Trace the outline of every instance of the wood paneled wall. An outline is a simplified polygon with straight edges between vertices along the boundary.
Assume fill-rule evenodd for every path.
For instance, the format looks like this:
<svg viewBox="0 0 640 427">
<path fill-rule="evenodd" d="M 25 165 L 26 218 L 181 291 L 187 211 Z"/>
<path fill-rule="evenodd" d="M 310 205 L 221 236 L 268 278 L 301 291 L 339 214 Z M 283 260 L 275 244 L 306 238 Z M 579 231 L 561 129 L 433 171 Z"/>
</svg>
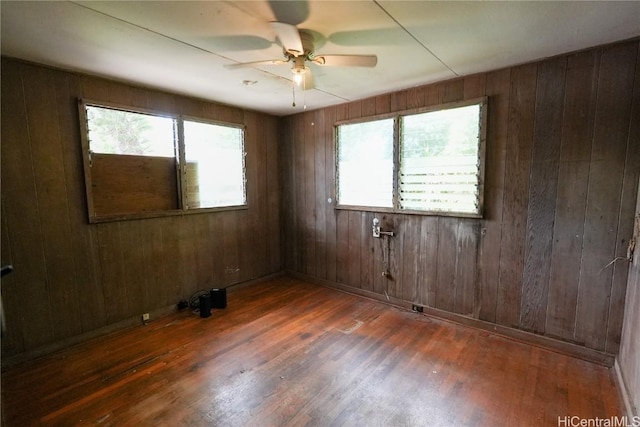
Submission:
<svg viewBox="0 0 640 427">
<path fill-rule="evenodd" d="M 636 221 L 634 229 L 634 235 L 636 242 L 636 246 L 628 278 L 628 286 L 620 350 L 617 360 L 619 373 L 622 379 L 623 394 L 629 417 L 635 417 L 640 416 L 640 191 L 638 191 L 636 210 Z M 640 135 L 640 122 L 636 122 L 633 130 Z"/>
<path fill-rule="evenodd" d="M 618 352 L 629 263 L 620 262 L 607 266 L 614 258 L 625 255 L 631 234 L 636 191 L 640 169 L 640 138 L 637 125 L 640 119 L 639 44 L 636 40 L 532 63 L 398 92 L 287 117 L 282 124 L 283 193 L 282 198 L 285 267 L 297 273 L 490 322 L 559 339 L 608 353 Z M 335 209 L 334 122 L 479 97 L 489 96 L 484 219 L 464 219 Z M 371 237 L 372 217 L 380 217 L 382 228 L 396 232 L 386 249 L 384 240 Z M 391 280 L 382 276 L 384 260 L 390 263 Z"/>
<path fill-rule="evenodd" d="M 11 356 L 54 343 L 174 304 L 198 290 L 230 285 L 281 271 L 278 130 L 278 118 L 267 115 L 127 85 L 93 77 L 60 71 L 2 58 L 2 235 L 2 264 L 13 264 L 15 271 L 2 280 L 2 294 L 8 327 L 2 339 L 3 357 Z M 248 209 L 96 224 L 89 225 L 85 196 L 77 105 L 79 97 L 246 125 L 246 152 Z"/>
</svg>

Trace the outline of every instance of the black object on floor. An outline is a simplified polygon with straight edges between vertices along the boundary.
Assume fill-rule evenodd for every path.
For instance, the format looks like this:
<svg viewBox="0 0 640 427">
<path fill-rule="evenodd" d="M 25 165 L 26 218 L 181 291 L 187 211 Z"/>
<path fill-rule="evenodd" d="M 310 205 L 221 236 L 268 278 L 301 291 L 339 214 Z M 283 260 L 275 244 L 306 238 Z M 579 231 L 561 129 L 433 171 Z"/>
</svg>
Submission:
<svg viewBox="0 0 640 427">
<path fill-rule="evenodd" d="M 210 317 L 211 315 L 211 300 L 210 295 L 204 294 L 206 295 L 203 295 L 199 296 L 199 309 L 200 317 L 205 318 Z"/>
<path fill-rule="evenodd" d="M 215 288 L 210 290 L 211 306 L 213 308 L 225 309 L 227 306 L 226 288 L 217 289 L 219 288 Z"/>
</svg>

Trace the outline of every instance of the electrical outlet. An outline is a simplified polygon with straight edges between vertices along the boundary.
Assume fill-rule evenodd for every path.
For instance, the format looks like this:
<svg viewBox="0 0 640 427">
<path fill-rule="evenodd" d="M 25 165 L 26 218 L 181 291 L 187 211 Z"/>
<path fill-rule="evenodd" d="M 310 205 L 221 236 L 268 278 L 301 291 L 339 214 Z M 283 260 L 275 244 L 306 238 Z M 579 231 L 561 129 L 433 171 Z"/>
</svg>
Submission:
<svg viewBox="0 0 640 427">
<path fill-rule="evenodd" d="M 146 323 L 147 322 L 149 321 L 150 317 L 149 313 L 146 313 L 142 314 L 142 321 Z"/>
</svg>

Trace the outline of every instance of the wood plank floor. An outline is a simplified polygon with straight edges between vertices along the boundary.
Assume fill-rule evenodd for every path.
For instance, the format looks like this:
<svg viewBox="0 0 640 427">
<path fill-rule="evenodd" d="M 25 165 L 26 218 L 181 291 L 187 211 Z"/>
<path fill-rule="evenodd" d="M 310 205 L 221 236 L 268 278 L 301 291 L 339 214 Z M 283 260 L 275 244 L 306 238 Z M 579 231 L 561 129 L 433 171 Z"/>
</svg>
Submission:
<svg viewBox="0 0 640 427">
<path fill-rule="evenodd" d="M 280 278 L 229 293 L 229 306 L 204 319 L 187 310 L 142 325 L 105 336 L 15 367 L 2 374 L 2 412 L 6 426 L 50 425 L 155 426 L 191 426 L 210 425 L 233 426 L 309 425 L 402 426 L 558 426 L 558 417 L 605 418 L 621 415 L 620 401 L 609 369 L 597 365 L 369 300 L 288 278 Z"/>
</svg>

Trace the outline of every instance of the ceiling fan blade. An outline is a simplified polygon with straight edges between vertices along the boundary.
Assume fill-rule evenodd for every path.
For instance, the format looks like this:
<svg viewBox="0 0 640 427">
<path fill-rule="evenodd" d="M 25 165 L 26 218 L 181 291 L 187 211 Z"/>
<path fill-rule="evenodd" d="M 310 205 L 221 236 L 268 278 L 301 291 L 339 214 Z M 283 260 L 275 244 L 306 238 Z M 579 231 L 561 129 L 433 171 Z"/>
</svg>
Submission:
<svg viewBox="0 0 640 427">
<path fill-rule="evenodd" d="M 375 67 L 377 63 L 377 55 L 318 55 L 313 60 L 316 64 L 324 66 L 344 66 L 367 67 Z"/>
<path fill-rule="evenodd" d="M 243 63 L 227 64 L 223 66 L 228 69 L 233 69 L 247 67 L 251 67 L 261 65 L 280 65 L 286 63 L 290 61 L 279 59 L 272 60 L 267 60 L 248 62 Z"/>
<path fill-rule="evenodd" d="M 307 1 L 298 0 L 294 2 L 278 0 L 269 0 L 268 3 L 272 10 L 277 21 L 287 23 L 293 25 L 298 25 L 308 19 L 309 13 L 309 6 Z"/>
<path fill-rule="evenodd" d="M 280 22 L 271 22 L 270 24 L 276 33 L 282 44 L 284 49 L 295 57 L 303 54 L 304 52 L 300 35 L 296 26 Z"/>
</svg>

